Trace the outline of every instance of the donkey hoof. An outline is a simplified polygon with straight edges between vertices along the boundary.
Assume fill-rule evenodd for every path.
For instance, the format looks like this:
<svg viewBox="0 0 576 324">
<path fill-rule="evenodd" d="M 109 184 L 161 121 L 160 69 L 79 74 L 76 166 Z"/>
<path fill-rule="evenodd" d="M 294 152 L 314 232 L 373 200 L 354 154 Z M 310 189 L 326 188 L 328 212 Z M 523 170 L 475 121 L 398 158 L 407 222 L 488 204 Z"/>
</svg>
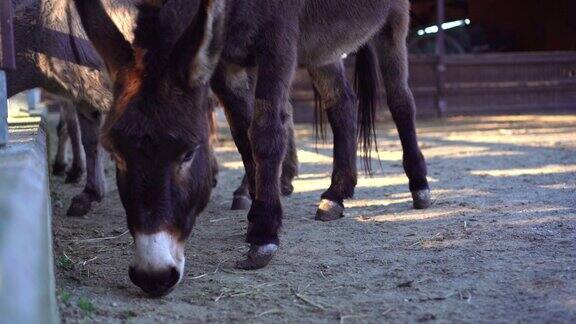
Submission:
<svg viewBox="0 0 576 324">
<path fill-rule="evenodd" d="M 70 206 L 67 212 L 67 216 L 76 217 L 81 217 L 86 215 L 90 212 L 91 208 L 92 202 L 86 195 L 81 194 L 73 198 Z"/>
<path fill-rule="evenodd" d="M 244 260 L 237 261 L 235 266 L 237 269 L 248 270 L 253 270 L 260 269 L 268 265 L 272 259 L 278 249 L 278 245 L 274 244 L 267 244 L 265 245 L 251 245 L 251 246 Z"/>
<path fill-rule="evenodd" d="M 282 196 L 289 196 L 293 193 L 294 189 L 293 185 L 290 183 L 286 184 L 282 184 L 281 188 L 281 192 Z"/>
<path fill-rule="evenodd" d="M 53 166 L 52 167 L 52 174 L 55 176 L 62 176 L 65 174 L 66 168 L 67 167 L 66 163 L 58 162 L 54 162 Z"/>
<path fill-rule="evenodd" d="M 251 206 L 252 203 L 251 199 L 246 196 L 234 196 L 231 208 L 231 210 L 249 210 Z"/>
<path fill-rule="evenodd" d="M 431 195 L 429 189 L 423 189 L 425 190 L 420 190 L 412 192 L 413 203 L 413 207 L 416 209 L 426 209 L 430 207 L 432 203 Z"/>
<path fill-rule="evenodd" d="M 344 217 L 344 207 L 337 203 L 326 199 L 322 199 L 318 208 L 315 219 L 321 221 L 327 222 L 336 220 Z"/>
</svg>

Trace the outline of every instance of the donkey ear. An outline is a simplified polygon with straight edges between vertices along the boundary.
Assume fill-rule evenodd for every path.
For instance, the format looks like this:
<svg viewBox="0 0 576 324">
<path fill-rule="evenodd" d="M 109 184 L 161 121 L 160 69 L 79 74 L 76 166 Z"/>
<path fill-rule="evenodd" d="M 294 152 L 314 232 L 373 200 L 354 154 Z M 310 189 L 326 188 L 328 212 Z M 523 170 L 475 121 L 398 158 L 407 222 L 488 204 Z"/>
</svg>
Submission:
<svg viewBox="0 0 576 324">
<path fill-rule="evenodd" d="M 103 60 L 112 79 L 114 80 L 118 71 L 132 62 L 134 58 L 133 50 L 130 43 L 124 37 L 105 10 L 100 0 L 74 0 L 75 5 L 81 20 L 84 29 L 88 37 Z"/>
<path fill-rule="evenodd" d="M 174 47 L 173 53 L 178 56 L 176 61 L 180 63 L 180 68 L 185 65 L 186 78 L 190 86 L 208 83 L 218 63 L 222 49 L 224 45 L 225 19 L 225 0 L 201 0 L 196 15 Z"/>
</svg>

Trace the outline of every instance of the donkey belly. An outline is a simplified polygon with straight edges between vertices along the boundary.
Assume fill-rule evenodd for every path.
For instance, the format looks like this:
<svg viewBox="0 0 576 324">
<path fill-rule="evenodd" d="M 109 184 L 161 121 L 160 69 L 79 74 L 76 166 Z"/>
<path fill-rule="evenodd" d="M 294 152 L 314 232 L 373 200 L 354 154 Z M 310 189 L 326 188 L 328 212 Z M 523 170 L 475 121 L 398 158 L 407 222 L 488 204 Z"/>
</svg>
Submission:
<svg viewBox="0 0 576 324">
<path fill-rule="evenodd" d="M 382 27 L 386 20 L 392 0 L 307 0 L 300 21 L 301 34 L 299 42 L 299 64 L 307 66 L 319 66 L 334 62 L 340 59 L 342 55 L 355 51 L 371 39 Z"/>
</svg>

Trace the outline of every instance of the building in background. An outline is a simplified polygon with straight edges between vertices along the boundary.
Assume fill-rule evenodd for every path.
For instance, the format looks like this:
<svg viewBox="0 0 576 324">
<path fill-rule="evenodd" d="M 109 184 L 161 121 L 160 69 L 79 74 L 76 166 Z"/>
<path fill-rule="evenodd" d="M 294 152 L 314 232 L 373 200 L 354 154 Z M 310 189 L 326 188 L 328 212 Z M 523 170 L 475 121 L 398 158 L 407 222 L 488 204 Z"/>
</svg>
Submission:
<svg viewBox="0 0 576 324">
<path fill-rule="evenodd" d="M 446 0 L 446 22 L 469 22 L 447 30 L 447 47 L 448 53 L 458 53 L 453 43 L 458 41 L 459 49 L 466 53 L 554 51 L 576 51 L 576 21 L 573 17 L 576 12 L 576 0 L 554 0 L 550 1 L 536 0 Z M 412 0 L 412 27 L 411 42 L 420 39 L 430 39 L 433 34 L 426 34 L 418 35 L 418 32 L 436 24 L 436 0 Z M 422 48 L 413 47 L 415 52 L 422 53 Z"/>
<path fill-rule="evenodd" d="M 458 115 L 516 113 L 576 112 L 576 21 L 573 17 L 576 12 L 576 0 L 445 0 L 443 25 L 445 56 L 437 55 L 437 36 L 440 29 L 437 24 L 439 0 L 412 0 L 412 24 L 408 42 L 410 53 L 411 87 L 415 96 L 419 115 L 428 117 Z M 305 70 L 300 70 L 296 75 L 292 93 L 296 122 L 314 122 L 314 97 L 310 81 Z M 349 55 L 347 64 L 352 70 L 354 63 L 353 55 Z M 384 109 L 380 118 L 387 118 Z"/>
</svg>

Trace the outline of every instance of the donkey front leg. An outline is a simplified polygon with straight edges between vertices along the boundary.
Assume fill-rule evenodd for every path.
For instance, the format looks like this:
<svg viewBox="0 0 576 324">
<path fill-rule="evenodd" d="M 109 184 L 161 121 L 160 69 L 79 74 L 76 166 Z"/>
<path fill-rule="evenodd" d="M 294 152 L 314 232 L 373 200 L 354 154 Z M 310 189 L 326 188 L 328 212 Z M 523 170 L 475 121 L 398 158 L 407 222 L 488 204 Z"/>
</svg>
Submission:
<svg viewBox="0 0 576 324">
<path fill-rule="evenodd" d="M 326 110 L 334 137 L 333 162 L 333 170 L 330 188 L 322 194 L 320 204 L 316 216 L 316 220 L 331 221 L 343 217 L 344 206 L 342 201 L 353 196 L 355 187 L 357 183 L 357 170 L 356 163 L 357 143 L 356 139 L 357 129 L 357 111 L 355 105 L 355 94 L 351 89 L 347 80 L 342 62 L 326 66 L 309 68 L 309 72 L 322 101 L 322 105 Z"/>
<path fill-rule="evenodd" d="M 101 117 L 101 113 L 93 112 L 87 117 L 85 113 L 79 112 L 78 117 L 82 134 L 82 143 L 84 147 L 86 158 L 86 165 L 87 175 L 86 184 L 84 190 L 72 199 L 72 202 L 67 212 L 68 216 L 84 216 L 90 211 L 92 202 L 100 202 L 103 198 L 105 194 L 105 177 L 103 163 L 103 151 L 99 143 L 98 139 Z"/>
<path fill-rule="evenodd" d="M 251 246 L 246 259 L 236 263 L 237 268 L 249 270 L 262 268 L 269 263 L 277 250 L 279 243 L 278 233 L 280 228 L 283 213 L 280 198 L 280 173 L 281 165 L 286 148 L 286 136 L 282 130 L 281 109 L 270 101 L 263 99 L 257 99 L 255 105 L 254 120 L 249 132 L 256 166 L 256 177 L 255 196 L 248 214 L 249 222 L 247 236 L 247 241 Z"/>
<path fill-rule="evenodd" d="M 286 39 L 290 39 L 289 30 L 280 28 L 276 33 L 268 29 L 267 39 L 263 40 L 263 47 L 258 52 L 263 54 L 258 58 L 258 79 L 255 93 L 256 97 L 252 122 L 250 126 L 249 133 L 254 159 L 256 164 L 255 195 L 248 217 L 249 222 L 247 236 L 247 240 L 251 245 L 246 259 L 237 262 L 236 266 L 241 269 L 257 269 L 266 266 L 275 254 L 279 245 L 278 233 L 281 226 L 283 213 L 280 196 L 280 179 L 281 165 L 286 153 L 287 141 L 287 135 L 284 129 L 284 122 L 288 117 L 284 108 L 288 99 L 290 85 L 296 64 L 297 53 L 295 44 L 286 43 Z M 278 41 L 277 37 L 283 41 Z"/>
</svg>

